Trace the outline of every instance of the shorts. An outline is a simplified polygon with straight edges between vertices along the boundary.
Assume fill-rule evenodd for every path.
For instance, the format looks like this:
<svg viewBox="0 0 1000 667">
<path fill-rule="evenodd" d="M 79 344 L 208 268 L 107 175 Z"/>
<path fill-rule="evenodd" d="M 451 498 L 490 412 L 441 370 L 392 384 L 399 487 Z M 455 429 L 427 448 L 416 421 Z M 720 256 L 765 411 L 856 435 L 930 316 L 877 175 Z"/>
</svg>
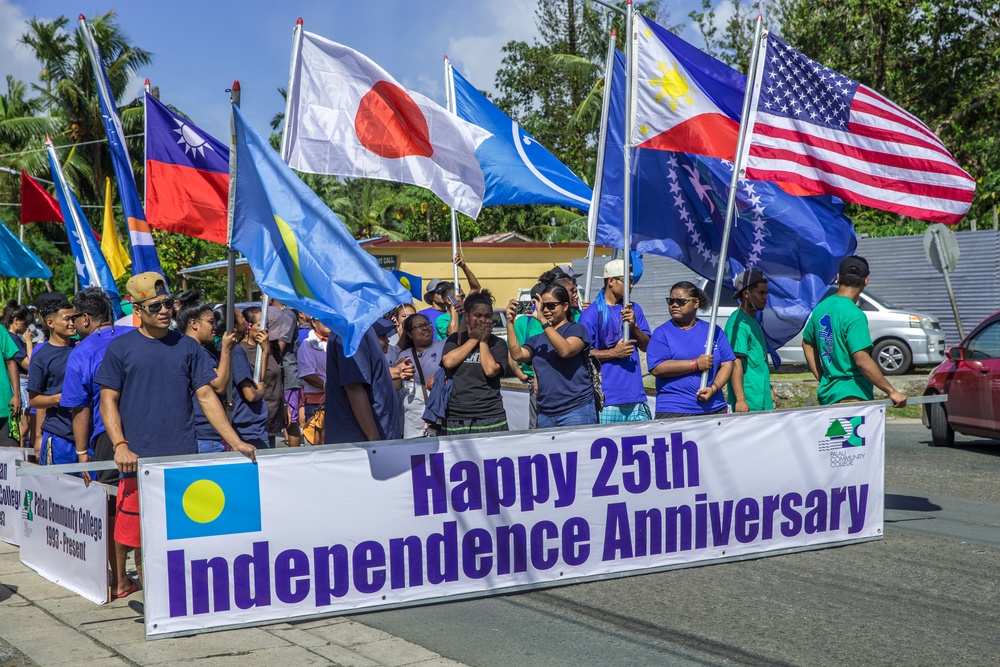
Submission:
<svg viewBox="0 0 1000 667">
<path fill-rule="evenodd" d="M 98 461 L 114 461 L 114 451 L 113 444 L 106 432 L 101 432 L 97 437 L 92 440 L 91 446 L 93 450 L 93 460 Z M 98 472 L 96 478 L 98 482 L 106 484 L 116 484 L 121 476 L 118 469 L 112 470 L 102 470 Z"/>
<path fill-rule="evenodd" d="M 697 416 L 705 416 L 712 415 L 727 414 L 729 410 L 728 406 L 714 412 L 708 413 L 690 413 L 668 412 L 656 412 L 655 417 L 656 420 L 666 419 L 683 418 Z"/>
<path fill-rule="evenodd" d="M 43 430 L 39 461 L 40 465 L 54 465 L 75 463 L 79 462 L 75 447 L 75 443 L 59 436 L 49 433 Z"/>
<path fill-rule="evenodd" d="M 226 451 L 226 445 L 221 441 L 205 440 L 199 439 L 198 444 L 199 454 L 214 453 L 218 453 Z"/>
<path fill-rule="evenodd" d="M 25 376 L 20 376 L 19 380 L 20 384 L 20 392 L 22 404 L 22 412 L 27 412 L 30 408 L 29 404 L 28 387 L 28 378 Z"/>
<path fill-rule="evenodd" d="M 598 416 L 601 424 L 634 422 L 651 420 L 652 416 L 648 404 L 645 401 L 641 402 L 626 403 L 613 405 L 606 405 Z"/>
<path fill-rule="evenodd" d="M 442 435 L 471 434 L 476 434 L 505 432 L 509 431 L 506 417 L 494 418 L 472 419 L 459 420 L 455 419 L 446 419 Z"/>
<path fill-rule="evenodd" d="M 11 438 L 9 434 L 9 430 L 10 426 L 8 417 L 0 418 L 0 447 L 20 447 L 21 443 Z M 15 415 L 14 419 L 18 419 Z"/>
<path fill-rule="evenodd" d="M 297 424 L 299 420 L 299 409 L 302 403 L 302 388 L 286 389 L 283 393 L 285 404 L 289 410 L 290 414 L 290 420 L 289 424 Z"/>
<path fill-rule="evenodd" d="M 137 477 L 131 476 L 119 480 L 114 533 L 114 540 L 123 545 L 136 548 L 141 548 L 141 539 L 138 482 Z"/>
</svg>

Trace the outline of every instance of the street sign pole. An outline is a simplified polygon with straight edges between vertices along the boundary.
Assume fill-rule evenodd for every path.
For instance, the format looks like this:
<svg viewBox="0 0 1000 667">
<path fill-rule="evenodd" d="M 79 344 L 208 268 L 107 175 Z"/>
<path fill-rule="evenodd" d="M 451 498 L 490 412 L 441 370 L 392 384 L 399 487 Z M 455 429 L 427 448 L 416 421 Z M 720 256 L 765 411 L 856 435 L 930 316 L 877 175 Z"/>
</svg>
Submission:
<svg viewBox="0 0 1000 667">
<path fill-rule="evenodd" d="M 946 287 L 956 323 L 960 341 L 965 337 L 949 274 L 955 270 L 960 253 L 957 241 L 954 232 L 943 224 L 934 224 L 927 229 L 924 235 L 924 241 L 925 253 L 930 264 L 943 275 Z"/>
</svg>

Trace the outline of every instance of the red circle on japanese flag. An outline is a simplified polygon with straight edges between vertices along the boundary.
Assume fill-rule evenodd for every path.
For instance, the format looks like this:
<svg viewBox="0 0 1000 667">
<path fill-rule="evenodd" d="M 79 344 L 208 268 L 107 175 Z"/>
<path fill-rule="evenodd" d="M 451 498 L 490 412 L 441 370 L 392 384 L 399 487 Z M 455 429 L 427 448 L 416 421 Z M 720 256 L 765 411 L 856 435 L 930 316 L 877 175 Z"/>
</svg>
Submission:
<svg viewBox="0 0 1000 667">
<path fill-rule="evenodd" d="M 388 81 L 378 81 L 361 99 L 355 119 L 355 128 L 358 139 L 364 147 L 383 158 L 399 158 L 409 156 L 433 156 L 433 147 L 429 139 L 427 122 L 420 108 L 404 89 Z"/>
</svg>

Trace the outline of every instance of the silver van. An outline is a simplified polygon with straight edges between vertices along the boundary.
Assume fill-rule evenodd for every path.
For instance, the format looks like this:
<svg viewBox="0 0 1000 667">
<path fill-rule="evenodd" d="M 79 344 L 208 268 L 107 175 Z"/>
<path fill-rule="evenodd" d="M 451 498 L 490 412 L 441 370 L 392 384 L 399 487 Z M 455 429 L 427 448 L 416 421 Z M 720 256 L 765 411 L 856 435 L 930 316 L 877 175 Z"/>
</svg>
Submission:
<svg viewBox="0 0 1000 667">
<path fill-rule="evenodd" d="M 900 375 L 906 373 L 915 365 L 936 365 L 945 359 L 945 337 L 938 320 L 930 315 L 898 309 L 871 292 L 865 291 L 860 296 L 858 305 L 866 314 L 873 343 L 872 355 L 884 375 Z M 801 332 L 778 351 L 782 364 L 805 365 Z M 718 325 L 724 328 L 729 316 L 735 311 L 734 302 L 724 298 L 719 310 Z M 714 283 L 702 280 L 701 286 L 711 296 Z M 710 317 L 710 309 L 699 310 L 699 317 L 706 320 Z M 825 296 L 835 293 L 835 288 L 831 287 Z"/>
</svg>

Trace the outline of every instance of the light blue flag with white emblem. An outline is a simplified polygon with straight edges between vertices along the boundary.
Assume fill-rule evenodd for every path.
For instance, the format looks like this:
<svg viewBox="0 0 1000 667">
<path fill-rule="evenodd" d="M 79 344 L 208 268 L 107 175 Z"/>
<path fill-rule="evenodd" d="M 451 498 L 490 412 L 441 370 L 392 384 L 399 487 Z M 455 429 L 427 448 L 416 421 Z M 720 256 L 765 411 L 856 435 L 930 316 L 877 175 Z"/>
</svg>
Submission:
<svg viewBox="0 0 1000 667">
<path fill-rule="evenodd" d="M 234 106 L 236 174 L 233 220 L 232 245 L 244 255 L 264 293 L 290 307 L 319 319 L 343 339 L 346 355 L 353 355 L 367 330 L 385 313 L 401 303 L 411 303 L 412 297 L 393 275 L 379 266 L 375 257 L 364 251 L 342 222 L 294 172 L 250 125 L 238 107 Z"/>
<path fill-rule="evenodd" d="M 13 234 L 4 224 L 0 222 L 0 275 L 18 278 L 35 278 L 46 279 L 51 278 L 52 273 L 45 263 Z"/>
<path fill-rule="evenodd" d="M 460 118 L 485 129 L 494 135 L 478 146 L 476 155 L 485 177 L 485 190 L 483 206 L 519 204 L 553 204 L 589 211 L 592 192 L 590 188 L 530 135 L 494 105 L 452 67 L 457 114 Z"/>
</svg>

